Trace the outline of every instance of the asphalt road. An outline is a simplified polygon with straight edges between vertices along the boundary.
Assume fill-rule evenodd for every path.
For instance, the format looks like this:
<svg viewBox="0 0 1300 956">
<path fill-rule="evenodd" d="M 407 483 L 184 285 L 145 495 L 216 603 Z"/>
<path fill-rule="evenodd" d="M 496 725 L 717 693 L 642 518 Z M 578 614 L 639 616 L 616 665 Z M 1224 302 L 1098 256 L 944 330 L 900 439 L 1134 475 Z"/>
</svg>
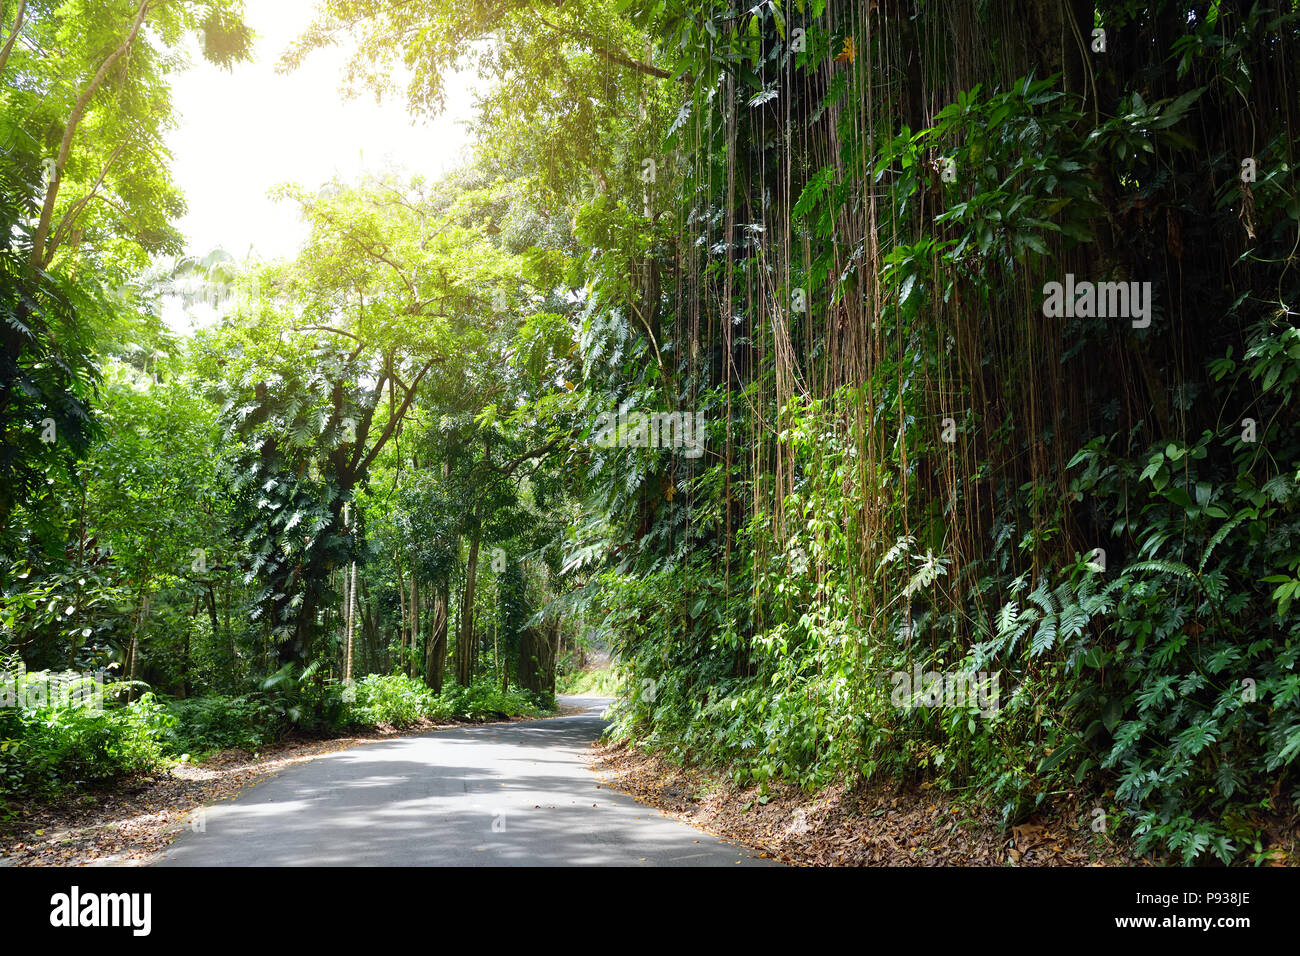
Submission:
<svg viewBox="0 0 1300 956">
<path fill-rule="evenodd" d="M 588 766 L 588 745 L 601 734 L 607 699 L 568 697 L 561 701 L 586 708 L 581 714 L 527 722 L 464 727 L 361 745 L 296 765 L 206 811 L 203 832 L 185 831 L 169 849 L 160 866 L 661 866 L 774 865 L 751 852 L 671 819 L 625 795 L 601 787 Z"/>
</svg>

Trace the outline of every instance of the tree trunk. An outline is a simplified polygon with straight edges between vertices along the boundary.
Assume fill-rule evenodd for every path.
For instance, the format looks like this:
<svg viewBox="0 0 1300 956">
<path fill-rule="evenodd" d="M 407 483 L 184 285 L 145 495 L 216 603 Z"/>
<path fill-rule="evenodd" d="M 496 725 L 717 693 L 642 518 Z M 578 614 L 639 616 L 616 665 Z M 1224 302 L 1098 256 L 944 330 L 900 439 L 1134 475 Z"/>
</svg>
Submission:
<svg viewBox="0 0 1300 956">
<path fill-rule="evenodd" d="M 460 617 L 460 629 L 457 642 L 457 680 L 463 686 L 469 686 L 472 678 L 476 649 L 474 627 L 474 603 L 476 584 L 476 575 L 480 543 L 480 534 L 476 529 L 471 536 L 466 571 L 466 578 Z"/>
<path fill-rule="evenodd" d="M 185 626 L 182 652 L 181 675 L 181 697 L 187 699 L 191 696 L 190 664 L 192 649 L 192 623 Z"/>
<path fill-rule="evenodd" d="M 402 672 L 410 677 L 414 671 L 413 661 L 418 653 L 418 639 L 420 631 L 419 622 L 419 595 L 418 582 L 413 563 L 411 577 L 411 591 L 410 598 L 411 614 L 409 651 L 402 663 Z"/>
<path fill-rule="evenodd" d="M 344 668 L 344 680 L 350 680 L 352 676 L 353 664 L 354 632 L 356 596 L 356 563 L 352 561 L 350 570 L 346 614 L 346 650 Z"/>
<path fill-rule="evenodd" d="M 280 641 L 277 650 L 277 657 L 280 665 L 302 662 L 308 658 L 316 622 L 318 600 L 314 589 L 309 587 L 304 590 L 303 601 L 298 613 L 293 637 L 286 641 Z"/>
<path fill-rule="evenodd" d="M 238 651 L 233 631 L 231 625 L 231 594 L 232 588 L 228 580 L 224 589 L 224 615 L 226 636 L 230 643 L 230 652 L 232 664 L 232 668 L 236 667 L 238 660 Z M 234 673 L 238 674 L 237 668 Z"/>
<path fill-rule="evenodd" d="M 3 49 L 0 49 L 0 74 L 2 74 L 6 65 L 12 49 L 23 24 L 26 0 L 19 0 L 15 21 Z"/>
<path fill-rule="evenodd" d="M 367 585 L 361 584 L 361 667 L 363 674 L 372 672 L 373 663 L 377 656 L 375 649 L 377 645 L 377 614 L 371 594 Z"/>
<path fill-rule="evenodd" d="M 54 173 L 48 186 L 31 245 L 30 267 L 33 272 L 49 265 L 56 250 L 53 246 L 47 248 L 46 243 L 50 233 L 57 196 L 73 139 L 89 103 L 119 59 L 126 55 L 143 26 L 149 7 L 149 0 L 141 0 L 126 38 L 104 61 L 78 98 L 65 125 L 54 168 Z"/>
<path fill-rule="evenodd" d="M 124 677 L 133 684 L 128 688 L 128 701 L 134 700 L 135 690 L 133 683 L 136 679 L 139 670 L 138 661 L 140 654 L 140 636 L 149 615 L 150 597 L 146 581 L 141 597 L 141 602 L 136 624 L 129 646 Z"/>
<path fill-rule="evenodd" d="M 555 687 L 555 659 L 559 633 L 559 621 L 537 627 L 526 628 L 521 635 L 517 669 L 517 676 L 520 686 L 536 693 L 542 693 L 553 696 Z"/>
<path fill-rule="evenodd" d="M 436 694 L 441 692 L 443 682 L 447 652 L 449 589 L 448 585 L 444 584 L 439 586 L 435 594 L 432 610 L 432 626 L 426 649 L 425 670 L 425 682 Z"/>
<path fill-rule="evenodd" d="M 400 661 L 401 650 L 405 648 L 407 621 L 407 611 L 406 582 L 402 565 L 395 554 L 395 565 L 397 576 L 397 593 L 399 600 L 399 659 Z"/>
</svg>

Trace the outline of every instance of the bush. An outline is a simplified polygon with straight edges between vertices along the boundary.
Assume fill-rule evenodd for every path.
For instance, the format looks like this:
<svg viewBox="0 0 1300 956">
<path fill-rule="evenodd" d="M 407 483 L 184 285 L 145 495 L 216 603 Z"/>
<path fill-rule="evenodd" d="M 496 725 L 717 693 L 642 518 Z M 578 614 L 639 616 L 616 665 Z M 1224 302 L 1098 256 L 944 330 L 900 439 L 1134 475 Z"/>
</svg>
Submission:
<svg viewBox="0 0 1300 956">
<path fill-rule="evenodd" d="M 240 748 L 253 751 L 278 738 L 285 729 L 282 716 L 270 702 L 256 695 L 234 696 L 214 695 L 173 701 L 167 704 L 168 712 L 177 719 L 176 728 L 170 736 L 170 746 L 174 752 L 196 754 L 229 748 Z"/>
<path fill-rule="evenodd" d="M 101 713 L 84 707 L 56 706 L 7 708 L 0 712 L 0 793 L 29 795 L 52 793 L 79 786 L 109 781 L 128 773 L 158 769 L 165 761 L 167 740 L 177 722 L 150 692 L 125 705 L 107 703 Z M 42 674 L 31 674 L 27 679 L 42 678 Z"/>
<path fill-rule="evenodd" d="M 612 697 L 618 695 L 621 684 L 611 668 L 597 669 L 570 671 L 557 676 L 557 693 L 566 694 L 603 696 Z"/>
<path fill-rule="evenodd" d="M 466 688 L 453 684 L 437 696 L 420 681 L 400 674 L 388 675 L 373 674 L 356 683 L 355 699 L 346 709 L 346 723 L 357 725 L 387 724 L 396 727 L 410 726 L 423 718 L 435 720 L 463 719 L 479 720 L 541 714 L 545 703 L 535 699 L 528 692 L 515 688 L 502 692 L 499 687 L 483 681 Z"/>
<path fill-rule="evenodd" d="M 540 714 L 544 705 L 525 691 L 478 683 L 468 688 L 454 686 L 437 696 L 418 679 L 396 675 L 369 675 L 355 684 L 355 698 L 348 701 L 340 684 L 331 683 L 294 696 L 287 708 L 284 688 L 277 686 L 244 696 L 211 696 L 161 702 L 150 692 L 127 704 L 114 704 L 111 699 L 124 685 L 106 687 L 106 704 L 102 711 L 68 705 L 0 707 L 0 795 L 43 795 L 112 780 L 128 773 L 158 769 L 171 756 L 233 748 L 255 750 L 280 737 L 294 723 L 289 714 L 299 710 L 308 726 L 410 726 L 425 718 L 478 720 Z M 27 682 L 46 679 L 47 674 L 27 674 Z M 308 709 L 318 716 L 306 719 Z"/>
<path fill-rule="evenodd" d="M 504 692 L 495 684 L 486 682 L 477 682 L 468 687 L 456 685 L 446 688 L 437 700 L 435 711 L 430 716 L 446 719 L 484 720 L 494 718 L 540 715 L 544 710 L 549 709 L 550 702 L 538 698 L 526 691 L 518 688 L 511 688 Z"/>
<path fill-rule="evenodd" d="M 370 725 L 387 724 L 396 727 L 410 726 L 424 717 L 433 715 L 438 710 L 438 699 L 429 688 L 420 681 L 401 674 L 381 675 L 372 673 L 356 683 L 354 700 L 346 711 L 350 723 Z"/>
</svg>

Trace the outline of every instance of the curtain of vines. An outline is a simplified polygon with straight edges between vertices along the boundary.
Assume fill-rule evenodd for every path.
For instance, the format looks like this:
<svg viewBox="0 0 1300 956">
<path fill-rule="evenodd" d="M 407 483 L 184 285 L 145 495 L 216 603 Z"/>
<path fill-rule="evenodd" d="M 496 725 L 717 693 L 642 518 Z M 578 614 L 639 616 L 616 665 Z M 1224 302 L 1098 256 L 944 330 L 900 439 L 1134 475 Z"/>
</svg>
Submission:
<svg viewBox="0 0 1300 956">
<path fill-rule="evenodd" d="M 1014 819 L 1061 791 L 1065 772 L 1104 788 L 1110 772 L 1138 831 L 1191 859 L 1208 850 L 1228 860 L 1241 850 L 1228 801 L 1266 771 L 1287 780 L 1300 740 L 1293 688 L 1295 624 L 1257 582 L 1300 559 L 1295 484 L 1293 313 L 1299 209 L 1292 175 L 1298 18 L 1291 3 L 871 2 L 647 7 L 643 14 L 687 89 L 668 138 L 673 155 L 646 212 L 669 237 L 650 250 L 665 287 L 650 307 L 675 369 L 673 402 L 707 411 L 713 424 L 705 466 L 690 472 L 684 493 L 641 512 L 633 538 L 668 520 L 695 573 L 623 655 L 638 676 L 669 684 L 671 692 L 629 702 L 623 721 L 684 754 L 728 761 L 742 777 L 791 776 L 814 784 L 888 768 L 980 784 Z M 1004 706 L 995 718 L 890 705 L 889 676 L 914 667 L 998 669 Z M 1151 284 L 1149 323 L 1114 316 L 1045 316 L 1045 285 L 1066 279 Z M 1273 687 L 1286 712 L 1244 709 L 1234 695 L 1243 679 Z M 1222 782 L 1226 735 L 1248 750 Z M 1260 422 L 1260 441 L 1241 441 L 1243 418 Z"/>
</svg>

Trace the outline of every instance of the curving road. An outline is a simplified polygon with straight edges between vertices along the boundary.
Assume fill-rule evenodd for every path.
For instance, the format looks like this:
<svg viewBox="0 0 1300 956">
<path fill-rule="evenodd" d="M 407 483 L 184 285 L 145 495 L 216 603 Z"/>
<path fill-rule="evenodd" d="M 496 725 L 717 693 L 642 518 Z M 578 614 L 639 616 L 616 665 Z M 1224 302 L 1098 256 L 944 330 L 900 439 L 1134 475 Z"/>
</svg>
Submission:
<svg viewBox="0 0 1300 956">
<path fill-rule="evenodd" d="M 667 866 L 776 865 L 743 849 L 676 821 L 622 794 L 600 787 L 589 767 L 588 745 L 602 733 L 607 698 L 566 697 L 561 702 L 586 708 L 579 714 L 527 722 L 464 727 L 362 745 L 289 768 L 240 794 L 236 799 L 207 809 L 203 832 L 186 832 L 169 848 L 160 866 Z"/>
</svg>

